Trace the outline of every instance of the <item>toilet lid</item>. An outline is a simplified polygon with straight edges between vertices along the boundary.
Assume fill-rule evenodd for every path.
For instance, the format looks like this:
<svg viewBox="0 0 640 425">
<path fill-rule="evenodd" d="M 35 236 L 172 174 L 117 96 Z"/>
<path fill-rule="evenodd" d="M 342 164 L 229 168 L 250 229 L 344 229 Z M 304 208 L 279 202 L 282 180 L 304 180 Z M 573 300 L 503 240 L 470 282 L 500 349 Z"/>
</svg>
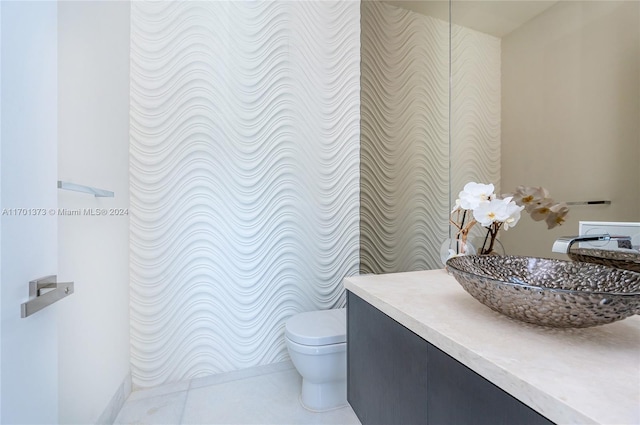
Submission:
<svg viewBox="0 0 640 425">
<path fill-rule="evenodd" d="M 300 344 L 316 346 L 341 343 L 346 342 L 346 308 L 307 312 L 294 315 L 286 322 L 285 329 L 286 337 L 292 341 Z"/>
</svg>

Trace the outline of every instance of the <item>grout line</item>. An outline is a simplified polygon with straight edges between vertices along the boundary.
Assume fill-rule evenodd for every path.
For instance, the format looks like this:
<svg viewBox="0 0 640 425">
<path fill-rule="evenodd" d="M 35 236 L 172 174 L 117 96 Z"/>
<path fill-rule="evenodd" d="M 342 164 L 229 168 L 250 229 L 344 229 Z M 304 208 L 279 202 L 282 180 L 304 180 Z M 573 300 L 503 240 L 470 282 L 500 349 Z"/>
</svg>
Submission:
<svg viewBox="0 0 640 425">
<path fill-rule="evenodd" d="M 189 390 L 207 387 L 226 383 L 236 381 L 287 371 L 288 370 L 295 369 L 293 363 L 289 360 L 267 365 L 258 366 L 209 376 L 205 377 L 192 379 L 189 383 Z"/>
<path fill-rule="evenodd" d="M 183 424 L 184 417 L 186 409 L 187 403 L 187 402 L 189 398 L 190 389 L 188 388 L 187 388 L 184 400 L 183 402 L 182 411 L 181 411 L 179 419 L 178 424 Z"/>
<path fill-rule="evenodd" d="M 126 400 L 127 401 L 135 402 L 137 401 L 174 394 L 189 390 L 190 383 L 184 388 L 179 388 L 167 390 L 164 390 L 164 388 L 171 387 L 178 387 L 182 383 L 186 383 L 186 381 L 180 381 L 176 382 L 146 389 L 141 389 L 137 391 L 132 392 Z"/>
</svg>

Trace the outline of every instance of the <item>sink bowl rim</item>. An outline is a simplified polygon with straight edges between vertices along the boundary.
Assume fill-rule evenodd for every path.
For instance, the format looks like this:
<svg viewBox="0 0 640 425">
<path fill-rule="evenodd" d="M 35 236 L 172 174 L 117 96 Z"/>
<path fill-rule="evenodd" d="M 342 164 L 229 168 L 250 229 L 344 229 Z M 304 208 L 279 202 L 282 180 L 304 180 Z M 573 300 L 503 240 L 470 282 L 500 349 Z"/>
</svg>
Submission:
<svg viewBox="0 0 640 425">
<path fill-rule="evenodd" d="M 602 265 L 635 272 L 640 273 L 640 251 L 632 250 L 608 250 L 596 248 L 571 248 L 567 254 L 570 259 L 579 262 L 585 262 Z"/>
<path fill-rule="evenodd" d="M 548 291 L 556 293 L 578 294 L 583 295 L 606 296 L 635 297 L 640 296 L 640 291 L 636 292 L 613 292 L 552 288 L 545 286 L 539 286 L 524 282 L 507 282 L 498 277 L 484 273 L 480 274 L 474 273 L 455 267 L 455 262 L 465 260 L 455 260 L 460 258 L 469 257 L 473 258 L 488 257 L 479 255 L 466 255 L 451 258 L 447 260 L 445 268 L 451 267 L 455 272 L 469 276 L 480 277 L 491 280 L 498 284 L 512 287 L 525 288 L 540 291 Z M 591 268 L 606 269 L 618 272 L 618 273 L 635 275 L 640 282 L 640 273 L 628 270 L 611 267 L 593 263 L 538 257 L 509 255 L 503 256 L 490 256 L 494 258 L 500 258 L 504 260 L 512 258 L 520 259 L 525 258 L 529 259 L 542 260 L 553 263 L 576 264 L 583 264 Z"/>
</svg>

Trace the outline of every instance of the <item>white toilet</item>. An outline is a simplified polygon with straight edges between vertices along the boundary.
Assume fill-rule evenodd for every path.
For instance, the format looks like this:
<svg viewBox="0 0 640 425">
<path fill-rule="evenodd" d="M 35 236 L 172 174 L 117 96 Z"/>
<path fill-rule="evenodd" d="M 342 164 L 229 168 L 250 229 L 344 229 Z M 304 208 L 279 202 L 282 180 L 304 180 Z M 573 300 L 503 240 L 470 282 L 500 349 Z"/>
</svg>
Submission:
<svg viewBox="0 0 640 425">
<path fill-rule="evenodd" d="M 346 308 L 307 312 L 294 315 L 286 322 L 285 339 L 289 354 L 294 365 L 302 377 L 302 387 L 300 399 L 304 407 L 313 411 L 324 411 L 338 408 L 347 405 L 346 371 L 347 367 L 346 348 Z"/>
</svg>

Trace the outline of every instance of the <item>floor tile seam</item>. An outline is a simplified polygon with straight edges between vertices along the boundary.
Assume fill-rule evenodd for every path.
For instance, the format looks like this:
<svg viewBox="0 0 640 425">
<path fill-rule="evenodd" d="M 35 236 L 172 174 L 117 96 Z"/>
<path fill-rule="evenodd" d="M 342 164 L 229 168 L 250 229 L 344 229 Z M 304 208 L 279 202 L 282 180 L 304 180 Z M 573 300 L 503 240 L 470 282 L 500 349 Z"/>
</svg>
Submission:
<svg viewBox="0 0 640 425">
<path fill-rule="evenodd" d="M 166 392 L 162 392 L 158 394 L 147 396 L 137 396 L 136 398 L 132 399 L 131 400 L 131 395 L 124 401 L 127 402 L 135 402 L 152 399 L 175 394 L 188 391 L 190 386 L 190 385 L 183 389 L 179 389 Z M 152 391 L 152 389 L 151 389 L 147 391 Z"/>
<path fill-rule="evenodd" d="M 223 380 L 220 382 L 211 383 L 206 385 L 201 385 L 196 387 L 192 386 L 194 385 L 195 378 L 189 381 L 189 384 L 187 390 L 188 391 L 206 388 L 227 384 L 233 382 L 241 381 L 274 374 L 287 372 L 296 369 L 293 365 L 291 367 L 285 368 L 278 370 L 273 370 L 265 372 L 256 373 L 227 380 Z"/>
<path fill-rule="evenodd" d="M 185 394 L 179 419 L 178 424 L 182 425 L 184 422 L 184 418 L 186 410 L 187 404 L 189 397 L 189 389 L 188 389 L 186 390 L 185 391 L 186 394 Z"/>
</svg>

